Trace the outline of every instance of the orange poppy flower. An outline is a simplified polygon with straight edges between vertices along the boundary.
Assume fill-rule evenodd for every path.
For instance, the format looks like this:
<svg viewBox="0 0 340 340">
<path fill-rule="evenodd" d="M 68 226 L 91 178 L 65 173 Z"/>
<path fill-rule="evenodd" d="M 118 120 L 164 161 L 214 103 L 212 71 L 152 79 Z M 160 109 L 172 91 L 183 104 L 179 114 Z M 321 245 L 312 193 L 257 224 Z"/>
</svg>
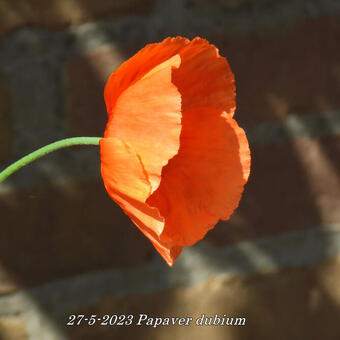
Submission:
<svg viewBox="0 0 340 340">
<path fill-rule="evenodd" d="M 234 78 L 226 59 L 220 56 L 215 46 L 200 38 L 191 41 L 185 38 L 179 37 L 166 39 L 160 43 L 148 45 L 120 66 L 110 77 L 106 85 L 104 95 L 108 113 L 108 121 L 103 139 L 100 140 L 101 158 L 101 172 L 105 187 L 111 197 L 124 211 L 141 231 L 147 236 L 170 267 L 179 255 L 183 247 L 192 245 L 202 238 L 220 219 L 227 220 L 239 204 L 243 188 L 250 173 L 250 153 L 246 135 L 233 118 L 235 107 L 235 93 Z"/>
</svg>

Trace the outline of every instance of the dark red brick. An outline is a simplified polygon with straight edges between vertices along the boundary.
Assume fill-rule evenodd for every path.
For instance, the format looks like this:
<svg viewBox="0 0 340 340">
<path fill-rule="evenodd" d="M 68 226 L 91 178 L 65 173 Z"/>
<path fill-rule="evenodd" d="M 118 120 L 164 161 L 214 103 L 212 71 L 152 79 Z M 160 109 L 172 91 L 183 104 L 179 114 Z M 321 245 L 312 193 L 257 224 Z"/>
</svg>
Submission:
<svg viewBox="0 0 340 340">
<path fill-rule="evenodd" d="M 65 64 L 65 95 L 67 102 L 67 109 L 66 126 L 68 135 L 73 136 L 103 136 L 107 117 L 103 94 L 106 81 L 112 72 L 125 60 L 121 54 L 119 49 L 114 45 L 109 45 L 100 48 L 85 56 L 72 58 Z"/>
<path fill-rule="evenodd" d="M 7 83 L 0 73 L 0 162 L 8 161 L 6 160 L 10 157 L 13 134 L 11 118 L 11 92 L 9 87 Z"/>
<path fill-rule="evenodd" d="M 101 181 L 92 181 L 88 180 L 77 184 L 67 183 L 63 185 L 49 185 L 44 187 L 21 190 L 11 194 L 0 194 L 0 214 L 1 218 L 0 239 L 0 252 L 1 274 L 2 294 L 6 289 L 13 290 L 13 285 L 18 287 L 35 285 L 61 278 L 95 270 L 117 267 L 126 267 L 141 264 L 156 252 L 150 243 L 131 222 L 118 206 L 109 198 Z"/>
<path fill-rule="evenodd" d="M 299 229 L 315 227 L 330 224 L 340 223 L 340 212 L 339 208 L 340 196 L 340 180 L 339 176 L 340 164 L 340 136 L 336 136 L 313 140 L 295 140 L 287 143 L 264 146 L 251 145 L 252 155 L 252 167 L 251 174 L 239 207 L 229 221 L 221 222 L 208 234 L 205 240 L 220 245 L 242 240 L 273 235 Z"/>
<path fill-rule="evenodd" d="M 340 39 L 340 22 L 339 17 L 322 17 L 300 21 L 285 28 L 268 31 L 253 31 L 248 34 L 235 37 L 229 37 L 223 32 L 216 31 L 209 39 L 218 46 L 222 55 L 227 58 L 235 75 L 237 92 L 237 118 L 242 125 L 254 124 L 265 121 L 271 121 L 283 119 L 290 113 L 317 113 L 340 108 L 340 50 L 338 46 Z"/>
</svg>

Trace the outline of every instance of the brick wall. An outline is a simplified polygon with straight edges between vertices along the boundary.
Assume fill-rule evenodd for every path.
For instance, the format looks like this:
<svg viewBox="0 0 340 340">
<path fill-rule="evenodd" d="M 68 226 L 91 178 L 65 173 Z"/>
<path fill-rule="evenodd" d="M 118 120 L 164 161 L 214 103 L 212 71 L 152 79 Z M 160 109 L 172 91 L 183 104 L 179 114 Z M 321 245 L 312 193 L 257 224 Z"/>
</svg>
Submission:
<svg viewBox="0 0 340 340">
<path fill-rule="evenodd" d="M 282 0 L 196 0 L 98 1 L 74 0 L 43 1 L 35 0 L 18 1 L 2 0 L 0 6 L 0 169 L 31 151 L 57 139 L 75 136 L 101 136 L 107 120 L 102 93 L 106 79 L 116 67 L 147 43 L 159 41 L 168 36 L 182 35 L 190 38 L 200 35 L 218 46 L 221 54 L 227 57 L 235 74 L 237 89 L 237 119 L 249 136 L 253 159 L 251 176 L 239 208 L 228 222 L 220 222 L 199 244 L 184 250 L 173 269 L 168 268 L 150 244 L 107 195 L 99 175 L 99 153 L 95 146 L 61 150 L 23 169 L 0 185 L 0 339 L 141 339 L 185 339 L 189 336 L 196 339 L 340 339 L 340 331 L 340 203 L 340 6 L 337 0 L 286 1 Z M 192 317 L 222 315 L 247 317 L 246 327 L 207 326 L 117 327 L 81 326 L 66 327 L 69 314 L 116 314 L 117 313 L 163 317 L 180 316 Z"/>
</svg>

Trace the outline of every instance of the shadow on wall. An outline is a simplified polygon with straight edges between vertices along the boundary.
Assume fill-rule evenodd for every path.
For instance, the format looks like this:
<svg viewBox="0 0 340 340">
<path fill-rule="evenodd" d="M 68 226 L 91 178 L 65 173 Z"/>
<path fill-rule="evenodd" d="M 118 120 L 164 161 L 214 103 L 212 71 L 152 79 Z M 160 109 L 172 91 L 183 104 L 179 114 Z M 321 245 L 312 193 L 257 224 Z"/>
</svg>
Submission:
<svg viewBox="0 0 340 340">
<path fill-rule="evenodd" d="M 147 13 L 153 4 L 154 0 L 145 0 L 141 2 L 136 0 L 124 1 L 114 1 L 109 3 L 106 1 L 100 1 L 94 2 L 90 0 L 52 0 L 47 3 L 42 2 L 22 1 L 21 0 L 14 2 L 5 0 L 0 8 L 0 15 L 3 16 L 0 28 L 3 33 L 7 34 L 12 31 L 22 27 L 37 27 L 45 29 L 62 29 L 74 25 L 85 23 L 96 20 L 111 19 L 115 19 L 125 15 L 130 15 Z"/>
<path fill-rule="evenodd" d="M 149 243 L 108 196 L 100 180 L 90 179 L 74 183 L 55 184 L 51 179 L 49 183 L 29 189 L 21 189 L 14 193 L 1 196 L 0 260 L 3 282 L 13 282 L 20 287 L 33 286 L 86 272 L 115 268 L 134 267 L 157 255 Z M 305 114 L 339 108 L 340 104 L 337 92 L 339 81 L 339 49 L 333 41 L 339 41 L 339 25 L 332 19 L 315 19 L 317 23 L 308 20 L 290 32 L 277 33 L 274 37 L 253 33 L 237 38 L 226 37 L 223 32 L 213 31 L 206 37 L 220 47 L 221 54 L 227 56 L 236 77 L 238 108 L 236 117 L 241 126 L 255 125 L 265 121 L 281 121 L 292 111 Z M 219 247 L 234 242 L 337 222 L 331 201 L 339 202 L 340 143 L 338 139 L 330 137 L 312 141 L 292 141 L 267 145 L 252 145 L 252 173 L 239 208 L 230 221 L 222 222 L 204 240 Z M 301 339 L 306 329 L 310 327 L 309 338 L 334 339 L 334 333 L 323 333 L 328 329 L 334 329 L 339 309 L 320 281 L 321 271 L 309 269 L 294 270 L 279 276 L 273 275 L 265 279 L 254 277 L 233 288 L 234 297 L 228 294 L 229 285 L 217 296 L 209 295 L 195 304 L 187 291 L 165 291 L 149 295 L 117 299 L 89 308 L 91 315 L 96 308 L 98 313 L 129 312 L 174 315 L 194 310 L 201 314 L 216 304 L 216 313 L 224 314 L 233 299 L 240 297 L 237 310 L 230 310 L 235 314 L 248 316 L 248 326 L 244 328 L 218 328 L 209 330 L 215 339 L 271 339 L 279 334 L 283 338 Z M 90 58 L 76 61 L 73 77 L 69 79 L 67 110 L 76 108 L 67 125 L 69 135 L 101 135 L 105 125 L 106 116 L 102 96 L 105 77 L 101 72 L 110 58 L 115 64 L 118 56 L 128 57 L 146 42 L 138 41 L 139 46 L 129 46 L 106 37 L 114 46 L 108 56 L 102 56 L 99 63 Z M 125 328 L 108 330 L 81 328 L 74 333 L 74 339 L 93 339 L 117 336 L 127 339 L 136 334 L 141 339 L 149 339 L 154 333 L 148 328 Z M 322 303 L 314 308 L 309 305 L 310 295 L 322 296 Z M 153 37 L 157 42 L 165 37 L 155 27 Z M 199 338 L 201 329 L 192 328 L 189 332 Z M 179 336 L 173 328 L 164 328 L 170 335 Z M 167 27 L 173 36 L 182 33 Z M 314 323 L 313 327 L 304 323 L 305 318 Z M 42 305 L 47 316 L 53 317 L 48 309 Z M 85 3 L 73 1 L 73 6 L 81 6 Z M 319 198 L 323 195 L 328 196 L 326 203 Z M 85 13 L 89 10 L 85 6 L 80 9 Z M 252 263 L 245 253 L 245 262 Z M 325 253 L 329 243 L 325 240 Z M 143 276 L 139 282 L 143 286 Z M 87 118 L 85 123 L 82 111 Z M 82 76 L 86 73 L 86 82 Z M 108 66 L 107 75 L 111 72 Z"/>
</svg>

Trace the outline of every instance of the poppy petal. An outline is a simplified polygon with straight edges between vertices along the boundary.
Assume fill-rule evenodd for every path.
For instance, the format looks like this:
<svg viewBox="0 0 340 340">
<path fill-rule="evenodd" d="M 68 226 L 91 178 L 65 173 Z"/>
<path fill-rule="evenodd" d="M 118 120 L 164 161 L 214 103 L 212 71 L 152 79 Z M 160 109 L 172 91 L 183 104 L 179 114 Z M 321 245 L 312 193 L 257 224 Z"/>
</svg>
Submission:
<svg viewBox="0 0 340 340">
<path fill-rule="evenodd" d="M 209 229 L 215 225 L 219 219 L 228 219 L 239 203 L 244 185 L 248 178 L 250 169 L 250 153 L 246 136 L 244 132 L 228 114 L 218 115 L 219 110 L 210 107 L 187 111 L 182 118 L 181 146 L 179 152 L 168 164 L 163 170 L 161 185 L 147 201 L 148 204 L 158 208 L 166 223 L 160 239 L 166 243 L 183 247 L 193 244 L 203 237 Z"/>
<path fill-rule="evenodd" d="M 178 257 L 183 247 L 175 246 L 160 241 L 159 237 L 163 230 L 164 226 L 164 219 L 160 214 L 158 208 L 152 207 L 145 203 L 151 192 L 151 186 L 148 180 L 147 176 L 140 158 L 130 145 L 117 138 L 104 138 L 100 140 L 101 160 L 101 171 L 105 187 L 110 196 L 124 211 L 129 216 L 133 222 L 150 240 L 161 255 L 170 266 L 174 264 L 174 259 Z"/>
<path fill-rule="evenodd" d="M 111 198 L 115 200 L 130 217 L 142 222 L 147 226 L 150 233 L 160 234 L 164 226 L 164 219 L 161 217 L 157 208 L 153 208 L 145 204 L 146 199 L 150 196 L 151 188 L 148 178 L 140 158 L 129 144 L 117 138 L 104 138 L 100 140 L 101 160 L 101 172 L 105 187 Z"/>
<path fill-rule="evenodd" d="M 148 45 L 116 70 L 110 77 L 105 88 L 104 94 L 109 118 L 101 145 L 102 165 L 102 176 L 108 193 L 122 208 L 135 224 L 149 239 L 171 267 L 183 248 L 200 240 L 220 219 L 228 219 L 237 206 L 250 171 L 250 152 L 248 142 L 244 132 L 232 117 L 235 111 L 235 93 L 234 76 L 225 58 L 220 56 L 217 48 L 202 38 L 196 38 L 191 41 L 181 37 L 165 39 L 162 43 Z"/>
<path fill-rule="evenodd" d="M 125 212 L 131 219 L 133 222 L 152 243 L 156 249 L 165 260 L 169 266 L 173 266 L 175 259 L 179 256 L 181 252 L 183 247 L 177 245 L 172 242 L 168 242 L 160 239 L 160 236 L 163 230 L 163 228 L 160 232 L 155 232 L 155 229 L 150 227 L 148 219 L 143 220 L 139 218 L 140 216 L 140 212 L 138 215 L 134 214 L 131 214 L 131 209 L 128 208 Z M 139 207 L 145 211 L 146 209 L 149 211 L 153 209 L 156 209 L 159 215 L 159 210 L 156 208 L 151 208 L 148 204 L 144 204 L 146 205 Z M 164 218 L 158 215 L 163 222 L 163 227 L 164 229 Z"/>
<path fill-rule="evenodd" d="M 136 82 L 152 69 L 175 55 L 179 54 L 182 60 L 182 64 L 180 68 L 174 72 L 174 83 L 180 90 L 183 97 L 183 110 L 203 106 L 215 106 L 232 115 L 235 113 L 235 94 L 234 77 L 229 65 L 225 58 L 220 56 L 217 48 L 206 40 L 198 37 L 191 41 L 182 37 L 166 38 L 162 42 L 148 45 L 142 49 L 131 58 L 122 64 L 110 77 L 106 85 L 104 93 L 105 100 L 109 116 L 112 114 L 115 104 L 118 98 L 124 90 Z"/>
<path fill-rule="evenodd" d="M 179 67 L 181 60 L 179 55 L 175 55 L 152 70 L 137 82 L 125 90 L 118 99 L 115 106 L 114 113 L 110 118 L 105 133 L 104 137 L 116 137 L 131 145 L 141 159 L 153 191 L 159 186 L 162 168 L 167 164 L 169 159 L 178 153 L 181 128 L 181 96 L 176 87 L 172 82 L 172 73 L 173 69 Z"/>
<path fill-rule="evenodd" d="M 105 87 L 104 94 L 107 110 L 109 116 L 112 114 L 117 100 L 122 93 L 130 86 L 136 82 L 158 65 L 164 62 L 174 56 L 188 44 L 191 42 L 187 39 L 182 37 L 170 38 L 171 37 L 165 39 L 160 43 L 149 44 L 142 49 L 132 57 L 123 63 L 109 78 Z"/>
<path fill-rule="evenodd" d="M 173 76 L 173 80 L 182 95 L 182 112 L 196 108 L 211 106 L 215 107 L 233 116 L 236 107 L 235 98 L 235 93 L 234 76 L 227 61 L 224 57 L 220 56 L 217 48 L 204 39 L 200 38 L 196 38 L 188 44 L 179 52 L 182 62 L 180 68 L 174 71 Z"/>
</svg>

